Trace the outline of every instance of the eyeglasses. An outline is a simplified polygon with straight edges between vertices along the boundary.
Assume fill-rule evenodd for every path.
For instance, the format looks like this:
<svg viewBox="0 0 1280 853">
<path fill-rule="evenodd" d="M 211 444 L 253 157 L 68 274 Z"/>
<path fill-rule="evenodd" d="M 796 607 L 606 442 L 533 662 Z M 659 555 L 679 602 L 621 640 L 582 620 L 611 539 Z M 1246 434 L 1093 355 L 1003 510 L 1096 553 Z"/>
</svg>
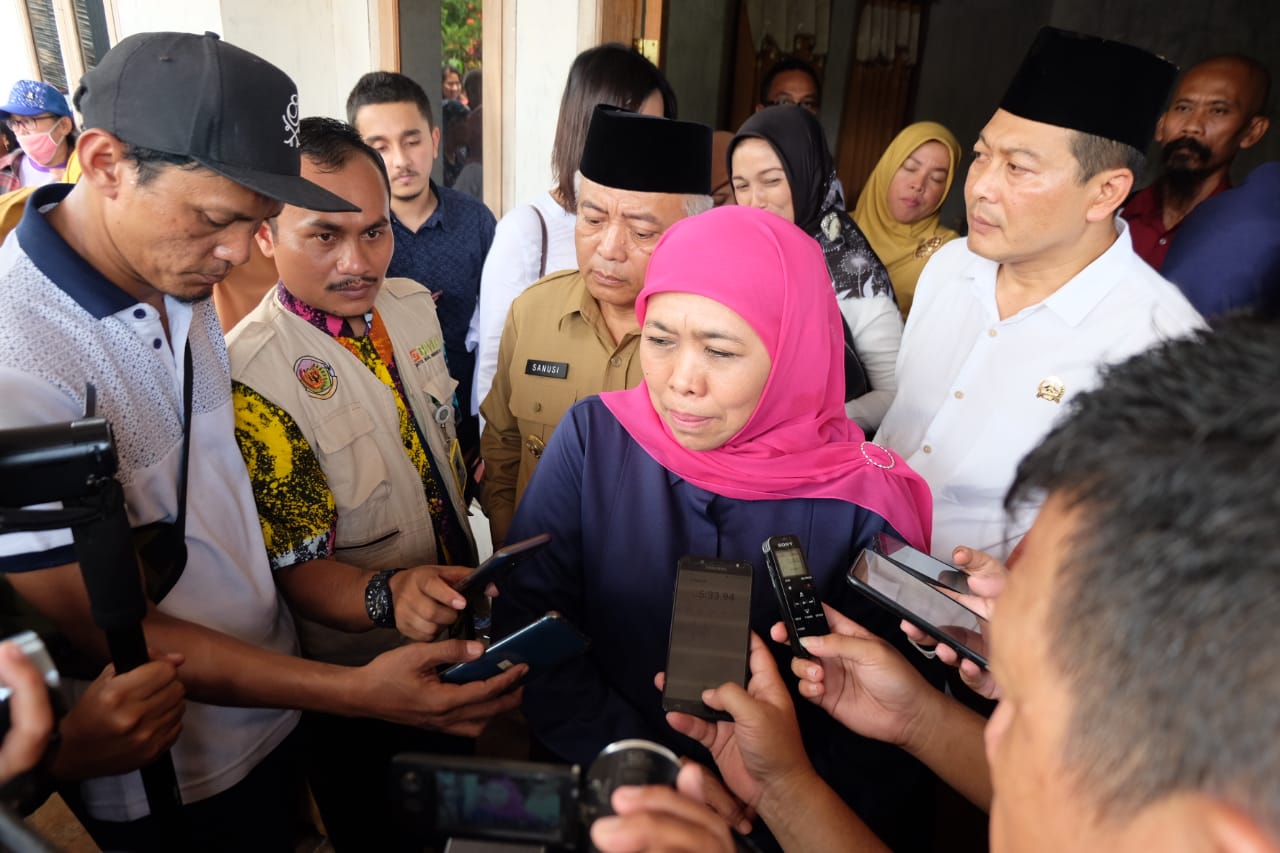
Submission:
<svg viewBox="0 0 1280 853">
<path fill-rule="evenodd" d="M 817 99 L 807 98 L 797 102 L 786 96 L 781 97 L 768 101 L 766 106 L 799 106 L 815 114 L 819 110 L 820 104 Z"/>
<path fill-rule="evenodd" d="M 8 128 L 16 133 L 24 133 L 37 130 L 40 122 L 51 119 L 56 120 L 62 117 L 52 114 L 40 114 L 42 115 L 27 116 L 12 115 L 4 121 Z"/>
</svg>

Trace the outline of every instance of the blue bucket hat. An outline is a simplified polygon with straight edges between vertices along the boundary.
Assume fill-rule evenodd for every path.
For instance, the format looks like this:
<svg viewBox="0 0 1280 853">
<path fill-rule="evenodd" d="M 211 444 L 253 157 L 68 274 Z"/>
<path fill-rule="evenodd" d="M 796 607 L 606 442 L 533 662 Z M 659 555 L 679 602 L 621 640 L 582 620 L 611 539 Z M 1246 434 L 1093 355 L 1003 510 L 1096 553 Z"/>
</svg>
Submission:
<svg viewBox="0 0 1280 853">
<path fill-rule="evenodd" d="M 32 80 L 19 80 L 13 87 L 5 104 L 0 107 L 0 118 L 7 118 L 11 115 L 30 116 L 48 114 L 71 117 L 71 110 L 66 97 L 50 84 Z"/>
</svg>

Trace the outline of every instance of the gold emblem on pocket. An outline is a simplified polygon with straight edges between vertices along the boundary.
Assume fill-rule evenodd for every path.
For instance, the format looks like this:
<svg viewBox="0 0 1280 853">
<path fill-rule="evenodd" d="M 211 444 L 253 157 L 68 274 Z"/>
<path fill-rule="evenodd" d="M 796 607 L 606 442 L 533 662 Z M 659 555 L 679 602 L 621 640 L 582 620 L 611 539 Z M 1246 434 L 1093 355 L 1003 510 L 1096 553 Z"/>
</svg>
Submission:
<svg viewBox="0 0 1280 853">
<path fill-rule="evenodd" d="M 1065 386 L 1061 379 L 1053 375 L 1042 380 L 1038 385 L 1036 392 L 1036 397 L 1056 404 L 1060 403 L 1065 393 Z"/>
<path fill-rule="evenodd" d="M 530 435 L 526 437 L 525 444 L 526 448 L 534 459 L 539 459 L 545 448 L 545 442 L 538 436 Z"/>
</svg>

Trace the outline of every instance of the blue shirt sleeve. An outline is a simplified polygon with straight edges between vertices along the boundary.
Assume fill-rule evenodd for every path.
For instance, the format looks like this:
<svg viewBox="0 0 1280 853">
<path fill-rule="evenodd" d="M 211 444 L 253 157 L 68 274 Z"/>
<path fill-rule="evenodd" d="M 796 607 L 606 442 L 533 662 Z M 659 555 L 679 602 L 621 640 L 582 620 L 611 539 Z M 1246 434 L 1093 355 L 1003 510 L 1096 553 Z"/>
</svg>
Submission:
<svg viewBox="0 0 1280 853">
<path fill-rule="evenodd" d="M 511 573 L 494 604 L 495 635 L 505 635 L 553 609 L 560 612 L 592 640 L 583 658 L 529 679 L 524 692 L 524 713 L 538 739 L 563 758 L 587 766 L 608 743 L 627 737 L 648 738 L 705 763 L 711 760 L 700 745 L 674 732 L 667 723 L 653 677 L 666 666 L 677 563 L 683 555 L 743 560 L 754 566 L 750 628 L 764 638 L 781 614 L 764 566 L 761 543 L 771 535 L 793 534 L 801 538 L 820 597 L 882 637 L 906 647 L 897 620 L 854 592 L 845 580 L 851 561 L 887 523 L 878 515 L 851 503 L 828 499 L 738 500 L 706 492 L 659 466 L 626 432 L 597 397 L 575 403 L 556 430 L 515 515 L 509 537 L 514 541 L 546 531 L 554 537 L 548 546 Z M 806 747 L 817 771 L 895 849 L 909 849 L 931 830 L 916 806 L 931 788 L 927 771 L 895 747 L 857 737 L 795 691 L 795 679 L 787 677 Z M 789 671 L 790 651 L 786 644 L 771 644 L 781 671 Z M 929 663 L 913 652 L 908 659 L 919 665 Z"/>
<path fill-rule="evenodd" d="M 593 435 L 580 405 L 570 410 L 549 442 L 514 519 L 508 540 L 515 541 L 544 532 L 551 533 L 552 541 L 512 573 L 493 605 L 495 636 L 506 636 L 553 609 L 593 638 L 593 647 L 582 657 L 542 674 L 532 674 L 525 689 L 523 711 L 541 741 L 564 759 L 587 767 L 603 747 L 616 739 L 619 733 L 661 741 L 669 739 L 666 732 L 659 731 L 613 684 L 605 671 L 611 664 L 630 671 L 626 662 L 601 659 L 602 646 L 593 628 L 600 614 L 587 614 L 584 595 L 588 585 L 584 555 L 584 525 L 600 524 L 593 507 L 582 501 L 587 444 Z"/>
</svg>

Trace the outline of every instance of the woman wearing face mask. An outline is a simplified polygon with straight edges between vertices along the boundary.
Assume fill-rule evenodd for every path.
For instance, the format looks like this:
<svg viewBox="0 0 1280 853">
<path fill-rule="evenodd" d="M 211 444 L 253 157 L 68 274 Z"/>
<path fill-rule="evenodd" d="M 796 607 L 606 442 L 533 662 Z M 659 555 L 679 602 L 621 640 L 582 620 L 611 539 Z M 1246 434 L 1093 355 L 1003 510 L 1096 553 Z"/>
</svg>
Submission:
<svg viewBox="0 0 1280 853">
<path fill-rule="evenodd" d="M 53 87 L 40 81 L 20 80 L 13 87 L 7 103 L 0 107 L 0 118 L 14 135 L 21 150 L 21 155 L 15 159 L 13 171 L 18 179 L 18 186 L 38 186 L 63 180 L 68 160 L 75 147 L 75 126 L 66 98 Z"/>
<path fill-rule="evenodd" d="M 960 154 L 959 143 L 947 128 L 935 122 L 919 122 L 904 128 L 887 148 L 864 187 L 852 215 L 889 271 L 904 319 L 911 305 L 917 280 L 928 258 L 942 245 L 959 235 L 940 224 L 939 210 L 953 183 Z"/>
<path fill-rule="evenodd" d="M 729 145 L 729 167 L 737 204 L 762 208 L 795 223 L 821 245 L 845 326 L 844 344 L 847 415 L 869 432 L 877 429 L 896 391 L 895 367 L 903 326 L 889 275 L 864 236 L 845 211 L 843 198 L 835 184 L 835 169 L 821 125 L 813 115 L 801 107 L 779 106 L 757 112 L 743 124 Z"/>
</svg>

